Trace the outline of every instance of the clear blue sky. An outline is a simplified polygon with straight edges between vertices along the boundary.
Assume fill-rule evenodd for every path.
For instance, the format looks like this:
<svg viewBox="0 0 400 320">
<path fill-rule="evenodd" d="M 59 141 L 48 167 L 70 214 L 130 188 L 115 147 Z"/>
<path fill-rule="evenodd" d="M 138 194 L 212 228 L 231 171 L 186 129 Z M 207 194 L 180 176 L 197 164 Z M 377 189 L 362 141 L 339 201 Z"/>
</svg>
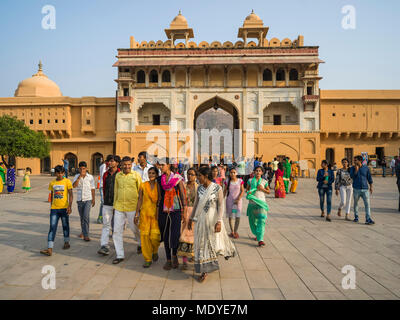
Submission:
<svg viewBox="0 0 400 320">
<path fill-rule="evenodd" d="M 116 87 L 116 69 L 111 66 L 115 62 L 116 48 L 129 48 L 129 38 L 132 34 L 137 41 L 166 40 L 164 30 L 181 9 L 195 33 L 195 41 L 237 41 L 237 30 L 242 24 L 244 19 L 253 9 L 270 29 L 267 39 L 274 37 L 295 39 L 300 34 L 305 36 L 305 45 L 320 45 L 320 58 L 326 62 L 320 69 L 320 73 L 324 78 L 319 85 L 323 89 L 400 89 L 399 75 L 400 71 L 399 55 L 400 49 L 399 33 L 400 27 L 400 1 L 396 0 L 283 0 L 279 1 L 265 0 L 248 0 L 244 1 L 228 0 L 155 0 L 151 1 L 133 0 L 92 0 L 88 1 L 64 0 L 0 0 L 0 97 L 12 96 L 19 82 L 35 73 L 39 59 L 43 62 L 45 73 L 59 85 L 63 94 L 71 97 L 90 96 L 114 96 Z M 56 9 L 56 30 L 44 30 L 41 26 L 43 5 L 54 5 Z M 356 10 L 356 30 L 344 30 L 341 23 L 343 16 L 341 10 L 344 5 L 353 5 Z"/>
</svg>

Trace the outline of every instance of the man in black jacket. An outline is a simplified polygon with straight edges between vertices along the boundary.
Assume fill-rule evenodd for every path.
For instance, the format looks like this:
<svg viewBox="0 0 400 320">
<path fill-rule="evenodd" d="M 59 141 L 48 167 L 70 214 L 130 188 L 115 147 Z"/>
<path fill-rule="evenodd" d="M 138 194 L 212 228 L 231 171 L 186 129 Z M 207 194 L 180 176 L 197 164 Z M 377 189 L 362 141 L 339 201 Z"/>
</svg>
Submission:
<svg viewBox="0 0 400 320">
<path fill-rule="evenodd" d="M 109 235 L 112 222 L 113 215 L 114 187 L 116 174 L 121 170 L 118 168 L 120 161 L 120 157 L 115 155 L 110 157 L 108 163 L 109 169 L 104 173 L 103 178 L 103 225 L 101 239 L 101 247 L 98 253 L 104 255 L 109 255 Z"/>
</svg>

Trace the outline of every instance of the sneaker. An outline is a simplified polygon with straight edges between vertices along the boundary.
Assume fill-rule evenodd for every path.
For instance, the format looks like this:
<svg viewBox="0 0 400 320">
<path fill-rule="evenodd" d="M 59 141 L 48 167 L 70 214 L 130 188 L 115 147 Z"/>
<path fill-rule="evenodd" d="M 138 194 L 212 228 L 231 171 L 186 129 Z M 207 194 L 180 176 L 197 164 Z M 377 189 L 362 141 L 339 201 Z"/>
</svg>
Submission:
<svg viewBox="0 0 400 320">
<path fill-rule="evenodd" d="M 368 225 L 372 225 L 376 223 L 374 221 L 370 219 L 371 220 L 369 220 L 364 224 Z"/>
<path fill-rule="evenodd" d="M 63 248 L 65 250 L 70 248 L 70 246 L 69 242 L 65 242 Z"/>
<path fill-rule="evenodd" d="M 102 246 L 98 251 L 98 254 L 107 255 L 109 255 L 109 250 L 106 246 Z"/>
<path fill-rule="evenodd" d="M 259 247 L 265 246 L 265 243 L 263 241 L 259 241 L 258 244 Z"/>
<path fill-rule="evenodd" d="M 358 220 L 360 219 L 356 218 L 352 221 L 358 223 L 360 221 Z"/>
</svg>

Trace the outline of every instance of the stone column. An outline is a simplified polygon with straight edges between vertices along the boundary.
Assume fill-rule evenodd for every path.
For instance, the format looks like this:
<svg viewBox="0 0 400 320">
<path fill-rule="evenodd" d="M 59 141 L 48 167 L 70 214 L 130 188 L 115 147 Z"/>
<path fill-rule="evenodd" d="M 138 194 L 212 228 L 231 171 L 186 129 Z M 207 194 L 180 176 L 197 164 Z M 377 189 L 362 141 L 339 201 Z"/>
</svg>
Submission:
<svg viewBox="0 0 400 320">
<path fill-rule="evenodd" d="M 149 70 L 147 67 L 145 70 L 145 86 L 148 87 L 149 87 Z"/>
<path fill-rule="evenodd" d="M 274 88 L 276 85 L 276 68 L 274 64 L 271 69 L 272 75 L 272 84 Z"/>
<path fill-rule="evenodd" d="M 175 85 L 176 77 L 176 69 L 174 66 L 171 70 L 171 86 L 174 87 L 175 87 L 176 83 Z"/>
<path fill-rule="evenodd" d="M 186 48 L 188 48 L 189 34 L 187 31 L 185 34 L 185 44 Z"/>
<path fill-rule="evenodd" d="M 288 88 L 289 84 L 289 68 L 286 68 L 285 71 L 285 79 L 286 85 Z"/>
<path fill-rule="evenodd" d="M 162 83 L 162 71 L 160 67 L 158 69 L 158 87 L 161 87 L 162 86 L 161 81 Z"/>
<path fill-rule="evenodd" d="M 207 87 L 209 86 L 209 66 L 205 66 L 205 73 L 204 82 L 204 86 Z"/>
<path fill-rule="evenodd" d="M 247 66 L 245 65 L 244 64 L 242 68 L 243 72 L 242 85 L 243 87 L 247 87 L 248 83 L 247 78 Z"/>
<path fill-rule="evenodd" d="M 186 81 L 185 85 L 186 87 L 190 87 L 190 67 L 186 67 Z"/>
<path fill-rule="evenodd" d="M 243 31 L 243 37 L 244 43 L 244 47 L 246 47 L 247 43 L 247 31 Z"/>
<path fill-rule="evenodd" d="M 224 65 L 224 87 L 227 87 L 228 83 L 228 78 L 227 80 L 228 76 L 228 66 L 226 65 Z"/>
<path fill-rule="evenodd" d="M 261 65 L 259 65 L 257 69 L 257 83 L 258 87 L 262 87 L 262 75 L 263 69 Z"/>
</svg>

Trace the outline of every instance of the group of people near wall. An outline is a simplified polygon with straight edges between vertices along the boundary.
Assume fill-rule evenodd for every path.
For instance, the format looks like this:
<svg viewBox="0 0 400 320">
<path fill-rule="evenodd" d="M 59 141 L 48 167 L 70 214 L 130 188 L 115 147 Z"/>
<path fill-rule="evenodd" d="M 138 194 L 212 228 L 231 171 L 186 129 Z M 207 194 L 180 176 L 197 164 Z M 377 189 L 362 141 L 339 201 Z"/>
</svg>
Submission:
<svg viewBox="0 0 400 320">
<path fill-rule="evenodd" d="M 353 221 L 359 223 L 359 213 L 358 204 L 361 197 L 363 201 L 365 209 L 365 225 L 372 225 L 376 223 L 371 218 L 370 200 L 370 196 L 373 192 L 373 179 L 369 167 L 363 160 L 363 156 L 359 155 L 353 158 L 354 165 L 350 166 L 349 158 L 342 159 L 342 167 L 336 171 L 336 177 L 329 163 L 325 160 L 322 161 L 321 166 L 322 168 L 318 170 L 317 177 L 318 184 L 317 187 L 320 200 L 321 217 L 326 217 L 326 221 L 331 222 L 331 217 L 333 184 L 336 196 L 340 196 L 340 202 L 337 214 L 341 218 L 343 209 L 345 212 L 345 220 L 351 221 L 350 217 L 351 205 L 353 199 L 354 217 Z M 399 189 L 399 206 L 398 210 L 400 211 L 400 160 L 397 156 L 392 166 L 396 169 L 394 171 L 397 177 L 397 185 Z M 326 198 L 326 215 L 324 210 L 325 203 Z"/>
<path fill-rule="evenodd" d="M 8 169 L 3 162 L 0 162 L 0 195 L 3 191 L 4 185 L 5 187 L 6 185 L 8 194 L 10 194 L 14 193 L 16 185 L 16 174 L 15 165 L 11 163 Z M 21 188 L 25 191 L 23 192 L 27 192 L 31 189 L 30 178 L 30 174 L 32 173 L 32 169 L 28 167 L 25 170 Z"/>
<path fill-rule="evenodd" d="M 167 270 L 179 268 L 187 270 L 189 261 L 193 261 L 196 272 L 200 274 L 199 281 L 204 281 L 209 273 L 218 269 L 218 256 L 223 256 L 228 259 L 236 255 L 235 245 L 230 238 L 237 239 L 242 210 L 243 196 L 248 200 L 247 215 L 251 231 L 259 247 L 265 246 L 264 235 L 269 207 L 266 201 L 266 194 L 270 193 L 273 177 L 275 177 L 275 198 L 281 198 L 296 191 L 299 171 L 298 163 L 292 161 L 287 157 L 264 164 L 258 159 L 254 160 L 252 171 L 243 170 L 243 160 L 231 165 L 213 164 L 185 168 L 186 164 L 181 167 L 170 158 L 158 159 L 151 165 L 145 151 L 138 155 L 138 164 L 134 163 L 130 157 L 121 158 L 116 155 L 109 155 L 100 169 L 101 175 L 100 191 L 101 195 L 101 203 L 98 221 L 103 224 L 98 254 L 106 256 L 110 255 L 110 231 L 116 254 L 113 264 L 120 264 L 125 258 L 123 235 L 126 226 L 131 230 L 137 243 L 137 253 L 143 255 L 144 261 L 143 267 L 147 268 L 159 259 L 158 252 L 160 243 L 164 242 L 165 253 L 167 260 L 163 268 Z M 77 188 L 77 205 L 81 223 L 81 238 L 85 241 L 90 241 L 89 232 L 89 222 L 90 210 L 95 204 L 95 186 L 94 177 L 87 172 L 87 163 L 79 162 L 79 172 L 71 181 L 65 177 L 65 169 L 62 165 L 55 167 L 56 179 L 49 184 L 51 195 L 50 226 L 48 237 L 48 247 L 40 252 L 48 256 L 52 255 L 58 222 L 61 218 L 64 235 L 64 249 L 70 249 L 69 216 L 72 212 L 73 196 L 72 189 Z M 322 161 L 322 168 L 317 173 L 318 189 L 320 198 L 321 216 L 325 217 L 324 205 L 326 197 L 327 207 L 326 220 L 331 221 L 332 184 L 341 199 L 338 215 L 345 210 L 345 219 L 349 220 L 352 195 L 354 199 L 354 221 L 358 223 L 358 203 L 360 196 L 364 200 L 366 211 L 366 224 L 374 224 L 370 214 L 369 195 L 372 190 L 372 178 L 367 166 L 363 165 L 361 156 L 354 157 L 355 165 L 350 168 L 348 159 L 342 159 L 343 168 L 339 169 L 335 175 L 326 160 Z M 230 234 L 226 230 L 222 218 L 225 212 L 229 222 Z M 398 168 L 398 184 L 400 193 L 400 162 Z M 178 257 L 183 258 L 180 265 Z"/>
</svg>

